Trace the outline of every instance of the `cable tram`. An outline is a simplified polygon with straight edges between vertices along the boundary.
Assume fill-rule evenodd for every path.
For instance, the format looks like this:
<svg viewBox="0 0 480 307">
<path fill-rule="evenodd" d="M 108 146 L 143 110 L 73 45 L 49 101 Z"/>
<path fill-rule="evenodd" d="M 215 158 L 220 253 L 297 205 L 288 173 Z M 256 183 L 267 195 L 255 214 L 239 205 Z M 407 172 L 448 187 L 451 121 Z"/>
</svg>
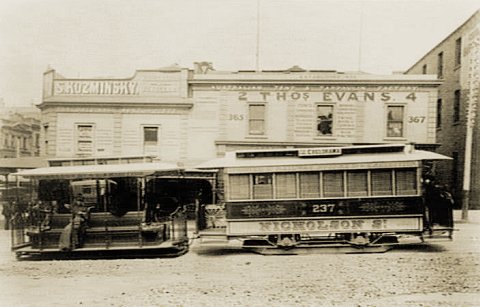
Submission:
<svg viewBox="0 0 480 307">
<path fill-rule="evenodd" d="M 452 206 L 441 199 L 440 194 L 431 189 L 425 180 L 433 161 L 450 158 L 432 152 L 415 149 L 413 145 L 373 145 L 363 146 L 250 150 L 227 153 L 225 157 L 203 163 L 198 168 L 218 171 L 219 201 L 202 207 L 199 212 L 198 251 L 210 248 L 236 248 L 247 249 L 264 254 L 292 254 L 313 252 L 318 247 L 324 248 L 321 252 L 333 251 L 360 252 L 383 252 L 396 245 L 425 243 L 427 239 L 440 238 L 451 239 L 453 229 Z"/>
<path fill-rule="evenodd" d="M 154 162 L 150 159 L 139 162 L 134 159 L 123 161 L 102 159 L 101 164 L 85 165 L 80 164 L 92 164 L 90 160 L 76 159 L 66 166 L 53 166 L 18 172 L 14 175 L 30 179 L 35 187 L 30 192 L 28 204 L 18 205 L 12 220 L 12 248 L 18 258 L 53 257 L 81 258 L 87 256 L 111 257 L 126 256 L 178 256 L 188 252 L 187 218 L 185 208 L 189 203 L 211 202 L 211 173 L 197 170 L 188 170 L 169 163 Z"/>
</svg>

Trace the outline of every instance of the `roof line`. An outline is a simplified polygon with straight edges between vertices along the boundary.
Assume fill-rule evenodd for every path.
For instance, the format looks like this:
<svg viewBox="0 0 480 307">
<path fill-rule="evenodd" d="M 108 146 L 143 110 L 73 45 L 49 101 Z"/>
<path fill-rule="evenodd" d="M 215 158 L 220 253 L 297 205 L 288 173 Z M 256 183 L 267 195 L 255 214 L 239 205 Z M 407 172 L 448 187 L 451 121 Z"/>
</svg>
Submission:
<svg viewBox="0 0 480 307">
<path fill-rule="evenodd" d="M 474 13 L 464 22 L 454 30 L 442 40 L 432 48 L 417 61 L 406 70 L 405 73 L 409 73 L 411 69 L 426 58 L 429 55 L 438 47 L 451 37 L 456 33 L 457 33 L 459 29 L 463 27 L 479 15 L 480 17 L 480 9 L 479 9 Z"/>
</svg>

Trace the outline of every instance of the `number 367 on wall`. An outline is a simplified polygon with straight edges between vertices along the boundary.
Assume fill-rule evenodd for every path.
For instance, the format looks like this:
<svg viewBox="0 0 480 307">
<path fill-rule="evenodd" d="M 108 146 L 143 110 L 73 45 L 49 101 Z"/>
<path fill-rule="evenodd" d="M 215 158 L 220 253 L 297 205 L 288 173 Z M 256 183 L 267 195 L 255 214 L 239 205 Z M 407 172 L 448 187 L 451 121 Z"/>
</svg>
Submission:
<svg viewBox="0 0 480 307">
<path fill-rule="evenodd" d="M 408 119 L 408 123 L 423 123 L 425 122 L 425 118 L 427 117 L 423 116 L 409 116 Z"/>
</svg>

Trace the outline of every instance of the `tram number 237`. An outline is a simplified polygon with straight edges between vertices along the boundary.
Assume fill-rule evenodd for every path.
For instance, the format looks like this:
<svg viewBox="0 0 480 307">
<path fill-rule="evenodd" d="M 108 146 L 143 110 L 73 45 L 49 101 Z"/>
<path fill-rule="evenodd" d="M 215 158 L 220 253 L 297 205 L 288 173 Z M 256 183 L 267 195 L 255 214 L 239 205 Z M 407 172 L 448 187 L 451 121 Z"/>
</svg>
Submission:
<svg viewBox="0 0 480 307">
<path fill-rule="evenodd" d="M 312 207 L 312 212 L 315 213 L 327 213 L 334 212 L 335 204 L 314 204 Z"/>
</svg>

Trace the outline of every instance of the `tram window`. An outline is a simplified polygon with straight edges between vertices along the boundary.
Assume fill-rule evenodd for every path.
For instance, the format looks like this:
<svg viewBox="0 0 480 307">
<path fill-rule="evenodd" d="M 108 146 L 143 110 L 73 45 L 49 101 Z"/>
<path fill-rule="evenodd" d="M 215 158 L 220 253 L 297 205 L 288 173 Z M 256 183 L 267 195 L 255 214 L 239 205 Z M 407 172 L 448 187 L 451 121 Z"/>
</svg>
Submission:
<svg viewBox="0 0 480 307">
<path fill-rule="evenodd" d="M 344 195 L 343 171 L 339 171 L 335 172 L 325 172 L 323 173 L 324 191 L 324 197 L 343 197 Z"/>
<path fill-rule="evenodd" d="M 320 188 L 319 175 L 320 174 L 316 173 L 311 172 L 313 173 L 300 173 L 300 197 L 303 198 L 307 198 L 320 197 Z"/>
<path fill-rule="evenodd" d="M 256 199 L 269 199 L 273 198 L 273 197 L 272 174 L 257 174 L 253 175 L 253 198 Z"/>
<path fill-rule="evenodd" d="M 230 175 L 229 177 L 230 191 L 230 199 L 249 199 L 250 197 L 250 192 L 249 175 Z"/>
<path fill-rule="evenodd" d="M 372 188 L 371 186 L 372 194 L 373 196 L 382 195 L 391 195 L 393 194 L 392 185 L 392 171 L 390 170 L 372 170 L 371 175 L 371 182 Z"/>
<path fill-rule="evenodd" d="M 399 195 L 416 195 L 417 193 L 417 182 L 416 170 L 414 169 L 407 169 L 405 170 L 396 170 L 395 172 L 396 186 L 396 194 Z"/>
<path fill-rule="evenodd" d="M 275 184 L 276 190 L 276 198 L 295 198 L 296 196 L 296 174 L 294 173 L 282 173 L 280 174 L 276 174 L 275 176 L 276 186 Z"/>
<path fill-rule="evenodd" d="M 347 174 L 347 195 L 356 197 L 357 196 L 366 196 L 368 195 L 367 172 L 365 171 L 349 171 Z"/>
</svg>

